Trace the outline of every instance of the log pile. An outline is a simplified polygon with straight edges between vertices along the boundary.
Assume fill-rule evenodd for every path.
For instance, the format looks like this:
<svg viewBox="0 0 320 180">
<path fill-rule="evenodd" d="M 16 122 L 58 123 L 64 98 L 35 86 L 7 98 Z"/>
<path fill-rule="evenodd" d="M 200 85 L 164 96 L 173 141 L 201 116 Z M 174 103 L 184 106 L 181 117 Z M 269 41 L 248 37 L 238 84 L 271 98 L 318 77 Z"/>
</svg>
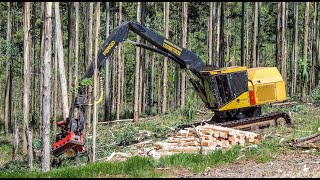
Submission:
<svg viewBox="0 0 320 180">
<path fill-rule="evenodd" d="M 201 147 L 203 152 L 219 149 L 229 149 L 233 146 L 239 144 L 237 145 L 243 146 L 247 143 L 254 144 L 258 143 L 261 139 L 261 135 L 251 132 L 245 131 L 213 125 L 205 125 L 203 126 L 199 126 L 192 128 L 186 128 L 179 131 L 174 137 L 170 137 L 163 142 L 156 142 L 154 145 L 154 149 L 158 151 L 163 153 L 180 152 L 199 152 Z"/>
</svg>

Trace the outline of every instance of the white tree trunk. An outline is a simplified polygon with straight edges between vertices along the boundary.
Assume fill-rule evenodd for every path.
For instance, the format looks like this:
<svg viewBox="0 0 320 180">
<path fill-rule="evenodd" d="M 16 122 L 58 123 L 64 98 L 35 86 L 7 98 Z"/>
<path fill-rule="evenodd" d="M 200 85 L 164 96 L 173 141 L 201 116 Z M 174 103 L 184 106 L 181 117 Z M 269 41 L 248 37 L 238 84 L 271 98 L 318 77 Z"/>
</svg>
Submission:
<svg viewBox="0 0 320 180">
<path fill-rule="evenodd" d="M 168 57 L 165 57 L 163 63 L 163 92 L 162 99 L 163 97 L 162 106 L 162 113 L 166 113 L 167 111 L 167 94 L 168 86 L 167 88 L 168 78 Z M 169 37 L 169 13 L 170 2 L 165 2 L 164 5 L 164 34 L 166 39 L 170 38 Z"/>
<path fill-rule="evenodd" d="M 68 98 L 67 83 L 65 74 L 64 59 L 63 46 L 61 28 L 61 24 L 59 8 L 59 2 L 55 2 L 55 21 L 57 37 L 56 44 L 57 42 L 58 56 L 59 72 L 60 76 L 61 90 L 62 99 L 63 113 L 63 118 L 66 119 L 69 115 Z"/>
<path fill-rule="evenodd" d="M 30 168 L 32 171 L 33 166 L 32 161 L 33 161 L 32 150 L 32 134 L 30 135 L 28 124 L 29 120 L 29 110 L 30 84 L 30 44 L 31 40 L 30 27 L 30 2 L 25 2 L 24 11 L 24 64 L 24 74 L 23 78 L 24 80 L 23 101 L 23 131 L 22 133 L 25 133 L 26 138 L 27 142 L 28 162 Z"/>
<path fill-rule="evenodd" d="M 96 97 L 97 95 L 97 86 L 98 82 L 97 77 L 98 72 L 97 69 L 98 48 L 99 37 L 100 21 L 100 2 L 97 2 L 96 6 L 96 17 L 95 36 L 95 42 L 94 61 L 94 83 L 93 96 Z M 92 161 L 95 162 L 95 157 L 96 153 L 95 149 L 96 145 L 96 126 L 98 119 L 97 109 L 97 105 L 94 101 L 93 108 L 93 136 L 92 155 Z"/>
<path fill-rule="evenodd" d="M 16 116 L 14 119 L 13 137 L 13 160 L 17 160 L 19 159 L 18 155 L 19 155 L 18 151 L 19 141 L 19 128 Z"/>
<path fill-rule="evenodd" d="M 75 59 L 74 76 L 74 83 L 75 87 L 78 87 L 78 69 L 79 61 L 78 63 L 79 49 L 79 2 L 75 2 L 75 11 L 76 15 L 75 22 L 75 41 L 74 45 L 75 45 L 74 55 Z M 77 88 L 75 94 L 76 95 L 77 93 Z"/>
<path fill-rule="evenodd" d="M 88 58 L 87 60 L 89 65 L 91 63 L 92 59 L 92 35 L 93 17 L 93 4 L 91 1 L 89 4 L 89 11 L 88 32 L 88 40 L 89 38 L 88 47 Z M 90 129 L 91 127 L 91 111 L 92 107 L 90 106 L 88 106 L 87 116 L 87 126 L 86 124 L 87 129 Z M 88 92 L 91 96 L 92 91 L 92 87 L 90 85 L 88 89 L 89 92 Z M 92 101 L 92 98 L 89 98 L 89 102 L 91 105 Z"/>
<path fill-rule="evenodd" d="M 183 48 L 187 48 L 187 30 L 188 10 L 188 2 L 183 2 L 183 12 L 182 29 L 182 35 L 183 33 L 182 42 L 182 46 Z M 181 76 L 181 107 L 184 107 L 185 105 L 186 87 L 186 72 L 183 70 L 182 69 Z M 211 56 L 210 56 L 211 58 L 213 57 Z M 211 54 L 213 53 L 208 53 Z M 211 52 L 211 49 L 210 50 Z"/>
<path fill-rule="evenodd" d="M 29 116 L 29 106 L 30 86 L 30 42 L 31 38 L 30 31 L 30 2 L 25 2 L 24 11 L 24 54 L 23 52 L 24 61 L 23 66 L 24 66 L 23 70 L 24 72 L 23 80 L 24 78 L 23 98 L 23 133 L 25 133 L 27 128 L 28 128 Z"/>
<path fill-rule="evenodd" d="M 136 125 L 138 123 L 139 115 L 139 85 L 140 79 L 139 81 L 140 59 L 140 47 L 136 47 L 135 62 L 135 70 L 134 93 L 134 104 L 133 109 L 134 115 L 133 120 Z M 141 2 L 138 2 L 137 7 L 137 21 L 140 22 L 141 22 Z M 139 43 L 141 39 L 141 37 L 137 35 L 137 43 Z"/>
<path fill-rule="evenodd" d="M 32 139 L 32 134 L 33 134 L 32 130 L 28 128 L 24 133 L 26 134 L 27 142 L 28 159 L 28 165 L 31 171 L 32 169 L 33 171 L 33 154 Z"/>
<path fill-rule="evenodd" d="M 45 20 L 46 18 L 44 29 L 44 36 L 45 40 L 44 47 L 44 53 L 43 72 L 42 77 L 43 75 L 43 84 L 42 105 L 42 156 L 41 163 L 42 171 L 50 171 L 50 107 L 51 77 L 51 51 L 52 29 L 52 25 L 51 21 L 52 13 L 52 2 L 46 2 L 45 7 Z M 59 2 L 55 2 L 55 8 L 56 12 L 60 11 L 59 10 Z M 59 18 L 58 20 L 60 20 L 59 14 L 60 13 L 56 13 L 56 18 Z M 56 28 L 61 30 L 58 25 L 58 28 Z M 64 60 L 61 57 L 60 60 Z M 62 39 L 60 38 L 59 42 Z M 62 45 L 62 42 L 59 43 Z M 62 47 L 60 50 L 62 51 Z M 58 56 L 59 58 L 59 53 Z M 58 31 L 60 33 L 62 33 Z"/>
</svg>

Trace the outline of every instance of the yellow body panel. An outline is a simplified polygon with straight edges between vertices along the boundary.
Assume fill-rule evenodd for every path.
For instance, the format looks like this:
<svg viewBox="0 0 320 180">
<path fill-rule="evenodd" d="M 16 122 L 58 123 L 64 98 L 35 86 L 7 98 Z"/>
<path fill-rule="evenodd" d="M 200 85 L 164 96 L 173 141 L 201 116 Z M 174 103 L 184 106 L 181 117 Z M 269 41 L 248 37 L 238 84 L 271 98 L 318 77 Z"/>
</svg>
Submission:
<svg viewBox="0 0 320 180">
<path fill-rule="evenodd" d="M 249 92 L 245 92 L 243 93 L 235 99 L 231 101 L 231 102 L 224 106 L 219 109 L 219 111 L 222 111 L 234 109 L 246 107 L 249 107 L 250 105 Z"/>
<path fill-rule="evenodd" d="M 254 88 L 256 104 L 262 104 L 271 102 L 275 102 L 276 100 L 276 87 L 275 83 L 269 83 L 267 84 L 263 84 L 255 85 Z"/>
<path fill-rule="evenodd" d="M 277 101 L 285 101 L 286 99 L 286 95 L 285 82 L 283 81 L 279 82 L 276 82 L 276 86 L 277 90 L 276 92 L 277 94 L 276 93 L 277 99 Z"/>
<path fill-rule="evenodd" d="M 250 80 L 251 81 L 253 85 L 260 84 L 265 84 L 279 82 L 284 80 L 276 67 L 259 67 L 257 68 L 251 68 L 247 69 L 248 75 L 248 80 Z"/>
<path fill-rule="evenodd" d="M 258 105 L 275 102 L 280 102 L 286 100 L 286 96 L 285 83 L 281 75 L 276 67 L 260 67 L 258 68 L 251 68 L 247 70 L 248 74 L 248 79 L 252 84 L 255 96 L 255 100 L 257 105 Z"/>
</svg>

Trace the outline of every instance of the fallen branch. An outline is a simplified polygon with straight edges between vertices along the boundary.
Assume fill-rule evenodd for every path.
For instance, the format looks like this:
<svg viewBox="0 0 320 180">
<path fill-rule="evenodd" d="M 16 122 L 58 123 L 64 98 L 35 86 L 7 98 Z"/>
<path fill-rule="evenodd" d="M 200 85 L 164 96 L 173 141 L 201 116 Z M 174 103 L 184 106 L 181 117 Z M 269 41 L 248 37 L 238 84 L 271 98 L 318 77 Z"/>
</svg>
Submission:
<svg viewBox="0 0 320 180">
<path fill-rule="evenodd" d="M 139 146 L 152 143 L 153 140 L 149 140 L 135 144 L 132 144 L 132 146 Z"/>
<path fill-rule="evenodd" d="M 298 103 L 296 102 L 286 102 L 284 103 L 280 103 L 272 104 L 272 106 L 276 106 L 289 105 L 294 105 Z"/>
<path fill-rule="evenodd" d="M 110 161 L 116 154 L 114 151 L 107 159 L 107 161 Z"/>
<path fill-rule="evenodd" d="M 194 128 L 196 134 L 199 139 L 200 145 L 200 154 L 203 154 L 203 148 L 201 138 L 198 132 L 198 131 L 194 125 L 191 126 Z"/>
<path fill-rule="evenodd" d="M 119 122 L 133 122 L 133 119 L 122 119 L 120 120 L 116 120 L 104 122 L 99 122 L 96 124 L 109 124 Z M 159 116 L 152 116 L 154 117 L 140 118 L 139 121 L 144 121 L 153 120 L 159 118 Z"/>
<path fill-rule="evenodd" d="M 196 110 L 198 113 L 205 114 L 213 114 L 215 112 L 210 111 L 206 111 Z"/>
</svg>

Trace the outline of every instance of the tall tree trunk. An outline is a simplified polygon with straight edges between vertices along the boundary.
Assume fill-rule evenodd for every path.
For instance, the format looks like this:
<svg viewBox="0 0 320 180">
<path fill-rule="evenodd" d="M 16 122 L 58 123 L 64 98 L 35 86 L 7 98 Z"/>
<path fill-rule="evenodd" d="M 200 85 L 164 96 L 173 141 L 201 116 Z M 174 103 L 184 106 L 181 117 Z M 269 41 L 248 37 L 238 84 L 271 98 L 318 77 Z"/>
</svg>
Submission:
<svg viewBox="0 0 320 180">
<path fill-rule="evenodd" d="M 139 81 L 140 60 L 140 47 L 136 47 L 136 51 L 135 60 L 136 60 L 135 65 L 135 75 L 134 96 L 134 108 L 133 106 L 134 115 L 133 120 L 136 125 L 138 123 L 139 115 L 139 85 L 140 79 Z M 141 22 L 141 2 L 138 2 L 137 7 L 137 21 L 140 22 Z M 140 43 L 141 39 L 141 37 L 137 35 L 137 43 Z"/>
<path fill-rule="evenodd" d="M 315 67 L 316 65 L 315 72 L 315 86 L 316 88 L 319 84 L 319 64 L 320 48 L 320 28 L 318 25 L 317 32 L 317 38 L 316 42 L 317 46 L 316 48 L 316 52 Z M 320 14 L 318 11 L 318 24 L 319 22 L 319 17 L 320 19 L 319 14 Z"/>
<path fill-rule="evenodd" d="M 303 60 L 305 65 L 307 65 L 308 59 L 307 61 L 307 56 L 308 40 L 309 22 L 309 2 L 306 2 L 305 5 L 305 13 L 304 30 L 304 36 L 303 53 Z M 301 100 L 304 102 L 308 101 L 307 100 L 307 78 L 308 80 L 307 76 L 309 75 L 305 74 L 302 74 L 303 80 L 302 95 Z"/>
<path fill-rule="evenodd" d="M 1 116 L 3 112 L 2 105 L 2 96 L 0 96 L 0 105 L 1 103 L 0 108 L 0 116 Z M 0 36 L 0 47 L 3 47 L 1 46 L 2 44 L 2 36 Z M 3 63 L 4 62 L 0 61 L 0 68 L 3 68 Z M 0 82 L 0 89 L 2 89 L 2 85 Z M 0 19 L 0 25 L 2 23 L 2 19 Z M 4 119 L 2 120 L 4 121 Z M 4 126 L 4 122 L 3 123 Z M 2 126 L 1 128 L 3 128 Z"/>
<path fill-rule="evenodd" d="M 29 127 L 28 125 L 29 121 L 29 107 L 30 87 L 30 46 L 31 42 L 30 25 L 30 2 L 25 2 L 24 7 L 24 51 L 23 56 L 24 62 L 23 64 L 24 68 L 23 80 L 24 78 L 23 98 L 23 134 L 26 134 Z M 28 147 L 32 148 L 32 143 L 31 146 L 29 144 Z M 30 159 L 29 155 L 27 159 Z M 32 169 L 32 164 L 30 168 Z"/>
<path fill-rule="evenodd" d="M 42 129 L 43 134 L 42 135 L 42 156 L 41 163 L 42 171 L 50 171 L 50 152 L 51 154 L 50 147 L 50 102 L 51 80 L 51 49 L 52 29 L 52 25 L 51 21 L 52 13 L 52 2 L 46 2 L 45 7 L 45 20 L 46 18 L 44 29 L 44 35 L 45 39 L 44 46 L 44 53 L 43 72 L 42 77 L 43 75 L 43 80 L 42 109 L 42 125 L 43 125 Z M 61 32 L 59 32 L 61 30 L 60 23 L 59 6 L 59 2 L 55 2 L 56 17 L 57 23 L 57 28 L 58 32 L 57 32 L 58 37 L 61 50 L 62 50 L 62 41 L 59 37 L 61 38 Z M 62 60 L 61 56 L 59 59 Z"/>
<path fill-rule="evenodd" d="M 216 2 L 218 3 L 217 10 L 218 11 L 217 14 L 217 36 L 216 40 L 217 39 L 216 43 L 217 45 L 216 49 L 217 51 L 216 56 L 217 54 L 216 66 L 219 67 L 220 67 L 220 52 L 219 54 L 220 48 L 220 38 L 221 24 L 220 26 L 221 22 L 221 6 L 222 2 Z"/>
<path fill-rule="evenodd" d="M 117 62 L 116 59 L 116 55 L 117 49 L 114 49 L 113 55 L 112 68 L 112 72 L 114 73 L 111 73 L 112 85 L 112 93 L 111 100 L 112 104 L 111 109 L 117 109 L 115 108 L 116 98 L 116 77 L 117 79 L 116 74 L 117 70 L 116 66 Z M 114 30 L 116 24 L 118 15 L 117 15 L 118 13 L 116 12 L 114 13 L 113 14 L 113 18 L 112 25 Z"/>
<path fill-rule="evenodd" d="M 293 35 L 292 42 L 293 40 L 292 47 L 292 63 L 291 76 L 292 80 L 291 87 L 291 94 L 292 96 L 296 94 L 297 86 L 297 74 L 298 56 L 298 51 L 299 53 L 298 44 L 298 30 L 299 32 L 298 25 L 298 6 L 297 2 L 294 2 L 294 20 Z"/>
<path fill-rule="evenodd" d="M 96 12 L 95 31 L 95 43 L 94 62 L 94 81 L 93 96 L 95 97 L 97 96 L 98 74 L 97 66 L 98 52 L 99 35 L 100 23 L 100 2 L 97 2 L 96 7 Z M 92 161 L 95 162 L 96 153 L 95 149 L 96 145 L 96 125 L 98 121 L 98 110 L 97 103 L 94 102 L 93 107 L 93 132 L 92 157 Z"/>
<path fill-rule="evenodd" d="M 31 171 L 33 170 L 33 152 L 32 141 L 33 131 L 29 128 L 27 128 L 25 133 L 26 133 L 27 142 L 28 156 L 28 165 Z"/>
<path fill-rule="evenodd" d="M 208 54 L 209 58 L 207 63 L 211 65 L 213 61 L 212 55 L 213 53 L 212 48 L 213 50 L 213 40 L 212 42 L 213 35 L 213 31 L 214 27 L 213 29 L 214 14 L 214 10 L 213 6 L 214 2 L 210 2 L 210 9 L 209 24 L 209 35 L 208 42 L 209 40 Z"/>
<path fill-rule="evenodd" d="M 13 135 L 13 146 L 12 159 L 16 161 L 17 160 L 19 159 L 19 154 L 18 150 L 19 150 L 18 148 L 19 144 L 19 126 L 17 121 L 17 117 L 15 114 L 14 118 L 14 122 Z"/>
<path fill-rule="evenodd" d="M 42 116 L 42 101 L 41 97 L 43 92 L 41 91 L 43 90 L 42 88 L 43 78 L 41 74 L 42 74 L 43 57 L 44 55 L 44 35 L 43 37 L 45 18 L 45 2 L 41 2 L 41 14 L 40 33 L 41 31 L 40 38 L 40 46 L 39 63 L 39 68 L 38 66 L 39 72 L 39 77 L 40 81 L 39 86 L 39 111 L 40 127 L 42 127 L 42 120 L 41 122 Z M 42 133 L 42 128 L 40 128 L 40 136 Z"/>
<path fill-rule="evenodd" d="M 187 33 L 188 11 L 188 2 L 183 2 L 183 11 L 182 28 L 182 46 L 183 48 L 187 48 Z M 181 76 L 181 107 L 183 107 L 185 106 L 186 90 L 186 72 L 183 70 L 182 69 Z M 214 47 L 212 46 L 211 48 L 212 54 L 211 59 L 212 57 L 212 65 L 214 65 L 214 58 L 213 54 L 214 50 L 213 51 Z M 212 36 L 214 36 L 213 33 L 212 31 Z M 213 20 L 214 22 L 214 17 Z M 213 43 L 211 44 L 213 45 Z"/>
<path fill-rule="evenodd" d="M 63 119 L 64 119 L 68 118 L 69 114 L 68 100 L 67 89 L 67 83 L 65 75 L 64 59 L 63 46 L 62 38 L 61 25 L 60 15 L 59 6 L 59 2 L 55 2 L 55 27 L 57 35 L 57 42 L 56 40 L 58 51 L 58 57 L 59 69 L 61 88 L 62 103 L 63 109 Z M 47 4 L 48 7 L 46 8 L 50 8 L 50 6 L 51 5 Z"/>
<path fill-rule="evenodd" d="M 35 82 L 36 78 L 35 64 L 36 44 L 36 4 L 34 1 L 32 4 L 32 15 L 31 19 L 32 29 L 32 51 L 31 49 L 32 57 L 32 70 L 31 89 L 31 110 L 32 115 L 31 118 L 31 123 L 34 124 L 35 122 L 35 118 L 36 112 L 35 108 L 36 104 L 36 99 L 35 94 L 36 96 Z M 31 127 L 32 131 L 33 129 L 33 124 Z"/>
<path fill-rule="evenodd" d="M 248 68 L 250 65 L 249 49 L 249 11 L 248 9 L 250 8 L 247 8 L 246 15 L 246 61 L 245 59 L 246 63 L 245 63 Z"/>
<path fill-rule="evenodd" d="M 122 66 L 121 68 L 122 62 L 122 45 L 123 44 L 119 43 L 118 48 L 118 64 L 117 81 L 117 98 L 116 115 L 116 119 L 118 120 L 120 119 L 120 115 L 121 97 L 121 84 L 122 78 L 121 80 L 122 70 Z M 121 24 L 122 16 L 122 2 L 119 2 L 119 25 Z"/>
<path fill-rule="evenodd" d="M 284 80 L 285 78 L 286 80 L 286 63 L 287 47 L 287 35 L 286 30 L 287 32 L 286 25 L 286 2 L 282 2 L 282 53 L 281 74 Z"/>
<path fill-rule="evenodd" d="M 280 25 L 281 21 L 281 2 L 278 2 L 277 11 L 277 25 L 276 42 L 276 59 L 275 64 L 278 69 L 281 69 L 279 68 L 280 56 L 280 48 L 281 34 L 280 27 L 281 29 Z"/>
<path fill-rule="evenodd" d="M 69 102 L 67 103 L 71 104 L 72 102 L 73 97 L 72 88 L 72 69 L 73 71 L 72 64 L 72 53 L 74 49 L 73 48 L 73 34 L 74 28 L 73 21 L 73 2 L 68 2 L 68 71 L 68 86 Z"/>
<path fill-rule="evenodd" d="M 89 10 L 88 27 L 88 51 L 87 64 L 90 64 L 92 60 L 92 35 L 93 17 L 93 2 L 89 2 Z M 90 106 L 88 106 L 87 119 L 86 126 L 89 130 L 91 127 L 91 115 L 92 107 Z M 90 95 L 91 97 L 92 91 L 92 87 L 90 86 L 89 85 L 88 92 Z M 89 98 L 89 103 L 92 104 L 92 98 Z"/>
<path fill-rule="evenodd" d="M 311 93 L 315 86 L 315 70 L 314 65 L 315 67 L 316 51 L 316 40 L 317 32 L 316 34 L 317 28 L 317 18 L 318 14 L 317 7 L 317 2 L 314 2 L 314 8 L 313 27 L 311 45 L 312 45 L 311 52 L 311 64 L 309 74 L 310 72 L 310 79 L 309 90 L 309 94 Z"/>
<path fill-rule="evenodd" d="M 221 7 L 220 24 L 220 44 L 219 55 L 218 53 L 219 57 L 220 63 L 219 63 L 221 67 L 225 67 L 225 63 L 224 56 L 225 49 L 224 34 L 224 2 L 221 2 Z"/>
<path fill-rule="evenodd" d="M 245 66 L 246 65 L 245 62 L 244 45 L 244 18 L 245 20 L 244 14 L 245 4 L 246 3 L 242 2 L 242 8 L 241 13 L 242 11 L 241 22 L 241 66 Z"/>
<path fill-rule="evenodd" d="M 55 31 L 54 36 L 54 92 L 53 111 L 53 120 L 54 118 L 53 125 L 53 133 L 56 134 L 57 128 L 57 117 L 58 99 L 58 55 L 57 40 L 57 34 Z"/>
<path fill-rule="evenodd" d="M 254 5 L 254 27 L 253 36 L 252 53 L 252 65 L 253 67 L 257 67 L 257 55 L 256 57 L 257 50 L 256 52 L 257 45 L 257 41 L 258 25 L 258 2 L 255 2 Z"/>
<path fill-rule="evenodd" d="M 151 115 L 153 115 L 153 107 L 154 97 L 153 99 L 154 91 L 154 66 L 155 52 L 153 52 L 149 64 L 150 68 L 149 66 L 150 71 L 149 76 L 149 86 L 148 90 L 149 90 L 148 94 L 149 96 L 148 100 L 150 101 L 148 101 L 149 113 Z"/>
<path fill-rule="evenodd" d="M 163 92 L 162 99 L 163 97 L 162 106 L 162 113 L 166 113 L 167 111 L 167 92 L 168 72 L 168 59 L 169 58 L 165 57 L 163 63 Z M 169 39 L 169 14 L 170 2 L 165 2 L 164 5 L 164 34 L 165 38 Z"/>
<path fill-rule="evenodd" d="M 123 57 L 122 53 L 124 54 L 124 52 L 122 44 L 118 46 L 121 46 L 121 60 L 120 58 L 118 62 L 121 64 L 121 92 L 120 107 L 120 111 L 123 112 L 125 107 L 124 97 L 125 95 L 125 89 L 124 85 L 125 81 L 124 74 L 126 73 L 124 73 L 125 71 L 124 66 L 125 68 L 124 63 L 124 56 Z M 123 5 L 121 2 L 121 9 L 118 9 L 122 11 L 121 12 L 119 15 L 119 26 L 122 22 L 123 18 L 123 14 L 122 9 L 123 9 Z"/>
<path fill-rule="evenodd" d="M 260 30 L 261 32 L 260 28 L 261 30 L 260 26 L 261 12 L 261 2 L 258 2 L 258 22 L 257 27 L 258 25 L 258 30 L 257 37 L 258 35 L 257 40 L 257 50 L 256 54 L 257 62 L 257 66 L 259 67 L 261 62 L 260 61 Z"/>
<path fill-rule="evenodd" d="M 11 51 L 10 53 L 11 45 L 11 8 L 10 3 L 12 2 L 7 2 L 7 8 L 8 6 L 7 13 L 7 22 L 6 47 L 7 47 L 6 52 L 6 80 L 5 101 L 4 118 L 5 134 L 9 133 L 9 101 L 10 83 L 10 73 Z M 25 149 L 23 145 L 23 153 L 26 154 L 26 142 L 25 145 Z M 24 137 L 23 141 L 25 139 Z"/>
<path fill-rule="evenodd" d="M 227 28 L 226 35 L 226 53 L 227 57 L 226 60 L 228 65 L 226 66 L 229 66 L 230 60 L 230 43 L 229 45 L 230 39 L 230 18 L 228 16 L 230 16 L 230 11 L 228 7 L 227 9 L 227 14 L 228 12 L 227 17 L 226 28 Z"/>
<path fill-rule="evenodd" d="M 104 110 L 105 114 L 105 120 L 103 121 L 109 121 L 111 120 L 111 116 L 110 111 L 111 113 L 110 105 L 110 101 L 109 94 L 110 96 L 109 87 L 109 64 L 110 60 L 106 60 L 105 67 L 105 106 Z M 109 36 L 110 16 L 110 9 L 109 2 L 106 2 L 106 40 Z"/>
<path fill-rule="evenodd" d="M 145 81 L 144 77 L 145 73 L 144 74 L 145 68 L 145 54 L 146 56 L 145 50 L 146 49 L 142 48 L 140 50 L 140 60 L 139 81 L 139 113 L 144 112 L 144 107 L 145 91 L 145 87 L 144 83 Z M 141 2 L 141 24 L 144 25 L 145 23 L 146 2 Z M 141 39 L 141 43 L 145 44 L 146 42 L 146 40 L 145 39 Z"/>
<path fill-rule="evenodd" d="M 177 109 L 180 103 L 179 96 L 180 92 L 179 94 L 179 73 L 180 69 L 178 64 L 175 63 L 174 66 L 174 109 Z M 176 24 L 176 26 L 174 30 L 175 35 L 177 36 L 178 34 L 177 30 L 178 28 L 178 24 Z M 177 37 L 176 40 L 177 42 Z"/>
<path fill-rule="evenodd" d="M 74 61 L 75 59 L 74 68 L 74 87 L 76 88 L 75 91 L 75 96 L 78 92 L 78 89 L 77 89 L 79 85 L 78 79 L 79 67 L 79 2 L 75 2 L 74 4 L 75 8 L 75 15 L 76 13 L 75 22 L 75 35 L 74 39 L 75 41 L 74 46 L 75 44 L 74 51 Z"/>
</svg>

